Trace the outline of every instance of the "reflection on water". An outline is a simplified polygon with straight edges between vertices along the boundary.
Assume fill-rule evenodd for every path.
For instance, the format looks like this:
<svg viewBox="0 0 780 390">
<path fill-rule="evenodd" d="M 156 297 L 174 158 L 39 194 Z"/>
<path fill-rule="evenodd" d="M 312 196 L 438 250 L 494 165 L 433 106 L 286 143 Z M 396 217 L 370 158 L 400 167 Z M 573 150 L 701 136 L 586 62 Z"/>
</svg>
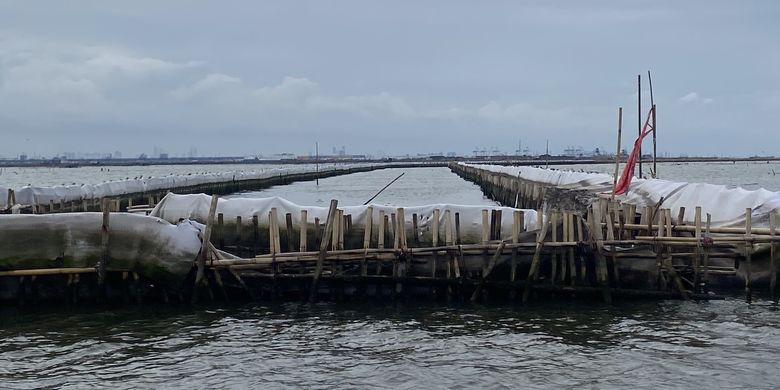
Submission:
<svg viewBox="0 0 780 390">
<path fill-rule="evenodd" d="M 526 308 L 397 304 L 246 305 L 222 307 L 173 307 L 131 308 L 106 311 L 62 310 L 39 312 L 0 311 L 0 383 L 11 388 L 54 387 L 234 387 L 381 387 L 388 388 L 422 386 L 437 388 L 502 386 L 528 388 L 585 386 L 592 387 L 681 387 L 706 388 L 741 387 L 773 387 L 780 378 L 776 362 L 780 355 L 780 314 L 775 306 L 761 304 L 749 306 L 737 300 L 699 304 L 690 302 L 622 303 L 610 307 L 597 303 L 540 302 Z"/>
</svg>

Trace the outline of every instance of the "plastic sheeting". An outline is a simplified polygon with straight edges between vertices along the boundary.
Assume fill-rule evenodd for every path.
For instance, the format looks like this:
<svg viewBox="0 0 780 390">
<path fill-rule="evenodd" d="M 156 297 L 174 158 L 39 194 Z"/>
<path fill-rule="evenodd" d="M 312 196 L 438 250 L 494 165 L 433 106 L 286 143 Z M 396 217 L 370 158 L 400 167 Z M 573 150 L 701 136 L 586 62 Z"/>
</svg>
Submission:
<svg viewBox="0 0 780 390">
<path fill-rule="evenodd" d="M 7 202 L 8 198 L 8 194 L 9 188 L 0 186 L 0 210 L 3 210 L 8 208 L 13 205 L 8 205 Z"/>
<path fill-rule="evenodd" d="M 314 172 L 316 170 L 309 166 L 289 166 L 282 168 L 269 169 L 256 172 L 234 171 L 218 173 L 179 175 L 133 179 L 107 182 L 93 185 L 75 185 L 46 187 L 34 186 L 26 186 L 16 189 L 16 204 L 25 205 L 48 204 L 52 201 L 56 203 L 62 201 L 66 202 L 117 196 L 136 193 L 215 183 L 262 179 L 282 175 L 298 173 Z M 2 193 L 0 201 L 0 209 L 4 209 L 12 205 L 5 205 L 7 190 Z M 334 167 L 321 167 L 318 171 L 323 172 L 347 168 L 336 166 Z M 366 167 L 370 164 L 350 164 L 348 168 Z"/>
<path fill-rule="evenodd" d="M 63 267 L 94 267 L 102 255 L 101 241 L 102 213 L 68 213 L 44 215 L 0 215 L 0 269 L 56 268 Z M 168 283 L 176 287 L 190 270 L 201 246 L 200 231 L 196 224 L 186 222 L 174 225 L 158 218 L 121 213 L 111 214 L 109 224 L 109 269 L 134 270 L 161 283 Z"/>
<path fill-rule="evenodd" d="M 450 210 L 453 226 L 455 212 L 459 213 L 461 236 L 464 243 L 472 243 L 481 241 L 482 229 L 482 210 L 502 210 L 502 239 L 511 239 L 513 216 L 514 208 L 495 206 L 490 207 L 465 205 L 439 204 L 404 208 L 406 227 L 408 231 L 412 231 L 412 214 L 418 214 L 418 228 L 421 233 L 430 235 L 434 209 L 439 209 L 439 230 L 442 238 L 445 231 L 445 210 Z M 295 226 L 300 224 L 301 210 L 307 210 L 307 219 L 310 224 L 318 217 L 323 224 L 327 217 L 328 207 L 301 206 L 279 197 L 269 198 L 239 198 L 219 199 L 216 213 L 222 213 L 225 223 L 235 222 L 237 216 L 242 216 L 242 224 L 252 224 L 252 216 L 257 216 L 259 224 L 267 226 L 271 209 L 276 207 L 279 226 L 285 226 L 285 215 L 290 212 Z M 173 223 L 181 219 L 191 219 L 202 223 L 206 222 L 210 206 L 211 196 L 203 194 L 190 194 L 184 195 L 168 194 L 158 204 L 150 214 Z M 373 207 L 372 219 L 374 227 L 378 224 L 380 211 L 384 211 L 386 216 L 396 212 L 397 208 L 372 204 L 367 206 L 353 206 L 339 207 L 347 215 L 352 215 L 353 226 L 363 229 L 368 207 Z M 537 213 L 533 210 L 524 210 L 524 226 L 526 231 L 536 230 Z"/>
<path fill-rule="evenodd" d="M 640 213 L 645 206 L 654 207 L 660 203 L 660 207 L 672 209 L 672 215 L 678 215 L 680 208 L 685 207 L 686 211 L 684 222 L 693 223 L 695 207 L 700 206 L 703 214 L 709 213 L 712 217 L 712 226 L 744 226 L 747 208 L 752 208 L 752 224 L 757 227 L 768 226 L 770 212 L 780 212 L 780 192 L 773 192 L 765 189 L 749 190 L 714 184 L 679 182 L 657 179 L 644 179 L 634 178 L 626 195 L 617 197 L 623 202 L 636 205 Z M 607 174 L 589 173 L 527 167 L 516 167 L 475 164 L 463 164 L 468 166 L 518 177 L 524 180 L 530 180 L 559 187 L 584 189 L 596 192 L 612 192 L 613 177 Z"/>
</svg>

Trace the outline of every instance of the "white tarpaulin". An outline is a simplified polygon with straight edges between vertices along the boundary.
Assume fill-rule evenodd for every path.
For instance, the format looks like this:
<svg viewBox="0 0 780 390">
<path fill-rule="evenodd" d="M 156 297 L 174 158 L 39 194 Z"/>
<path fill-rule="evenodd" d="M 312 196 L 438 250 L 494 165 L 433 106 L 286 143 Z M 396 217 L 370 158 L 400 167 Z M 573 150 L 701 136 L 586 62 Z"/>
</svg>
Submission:
<svg viewBox="0 0 780 390">
<path fill-rule="evenodd" d="M 752 208 L 752 222 L 755 227 L 768 226 L 769 216 L 772 211 L 780 212 L 780 193 L 763 189 L 751 190 L 711 184 L 679 182 L 657 179 L 644 179 L 634 178 L 626 194 L 617 198 L 623 202 L 636 205 L 639 212 L 646 206 L 654 207 L 660 203 L 660 207 L 672 209 L 672 215 L 677 215 L 681 207 L 686 208 L 685 223 L 693 223 L 695 207 L 700 206 L 703 214 L 709 213 L 712 217 L 712 226 L 744 226 L 746 209 Z M 560 187 L 591 190 L 595 192 L 608 192 L 612 190 L 613 176 L 606 174 L 577 172 L 538 168 L 474 164 L 463 164 L 475 168 L 507 174 L 524 180 L 528 180 Z"/>
<path fill-rule="evenodd" d="M 218 173 L 192 174 L 142 178 L 106 182 L 98 184 L 72 185 L 44 187 L 38 186 L 26 186 L 16 189 L 16 203 L 22 205 L 46 205 L 53 201 L 54 203 L 76 201 L 84 199 L 97 199 L 137 193 L 214 183 L 262 179 L 276 176 L 300 173 L 314 172 L 315 168 L 308 166 L 302 166 L 290 165 L 283 168 L 267 169 L 260 171 L 233 171 Z M 347 166 L 320 167 L 318 172 L 327 172 L 340 169 L 364 167 L 371 164 L 351 164 Z M 0 209 L 4 209 L 13 205 L 6 205 L 7 190 L 2 193 L 0 201 Z"/>
<path fill-rule="evenodd" d="M 36 215 L 22 214 L 0 216 L 0 269 L 52 268 L 67 267 L 94 267 L 104 251 L 101 246 L 103 213 L 64 213 L 62 214 Z M 158 218 L 122 213 L 111 213 L 109 223 L 109 269 L 134 270 L 161 282 L 179 283 L 190 270 L 201 246 L 198 227 L 194 224 L 186 222 L 175 225 Z"/>
<path fill-rule="evenodd" d="M 459 214 L 460 228 L 463 242 L 479 242 L 482 234 L 482 210 L 502 210 L 502 239 L 511 239 L 513 216 L 514 208 L 495 206 L 488 207 L 484 206 L 439 204 L 404 208 L 406 227 L 408 231 L 412 230 L 412 214 L 418 214 L 418 229 L 424 235 L 430 236 L 434 209 L 439 209 L 439 230 L 442 237 L 445 233 L 445 211 L 450 210 L 451 223 L 454 225 L 455 212 Z M 290 213 L 296 226 L 300 223 L 301 210 L 307 210 L 307 219 L 310 224 L 318 217 L 323 224 L 327 217 L 328 207 L 301 206 L 279 197 L 270 198 L 239 198 L 219 199 L 216 213 L 222 213 L 225 223 L 235 223 L 236 217 L 241 216 L 243 224 L 252 224 L 252 216 L 257 216 L 260 225 L 267 226 L 271 209 L 276 207 L 279 226 L 285 226 L 285 213 Z M 173 223 L 181 219 L 191 219 L 202 223 L 206 222 L 212 197 L 204 194 L 188 194 L 184 195 L 168 194 L 158 204 L 150 214 Z M 396 208 L 373 204 L 366 206 L 354 206 L 338 207 L 344 211 L 344 215 L 352 215 L 353 226 L 363 228 L 368 206 L 373 207 L 372 226 L 378 225 L 380 211 L 384 211 L 387 216 L 397 212 Z M 524 210 L 524 226 L 526 231 L 536 230 L 537 213 L 533 210 Z"/>
</svg>

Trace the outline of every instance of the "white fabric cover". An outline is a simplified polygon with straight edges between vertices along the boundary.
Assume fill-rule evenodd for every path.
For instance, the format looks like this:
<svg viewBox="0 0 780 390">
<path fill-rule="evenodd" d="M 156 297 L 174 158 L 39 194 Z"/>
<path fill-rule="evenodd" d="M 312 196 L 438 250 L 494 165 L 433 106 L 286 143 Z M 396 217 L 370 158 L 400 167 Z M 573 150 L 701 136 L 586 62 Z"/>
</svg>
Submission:
<svg viewBox="0 0 780 390">
<path fill-rule="evenodd" d="M 744 226 L 747 207 L 752 209 L 752 225 L 758 227 L 768 227 L 770 212 L 780 212 L 780 192 L 773 192 L 765 189 L 747 190 L 740 187 L 733 188 L 723 185 L 700 183 L 677 182 L 658 179 L 644 179 L 634 178 L 627 194 L 617 197 L 623 202 L 636 205 L 640 213 L 645 206 L 656 206 L 663 196 L 661 207 L 671 209 L 674 216 L 678 215 L 680 208 L 685 207 L 686 211 L 684 219 L 686 223 L 693 223 L 695 207 L 701 206 L 703 215 L 709 213 L 712 217 L 712 226 Z M 558 187 L 592 190 L 596 192 L 608 192 L 612 190 L 613 176 L 606 174 L 565 171 L 541 168 L 505 166 L 478 164 L 463 164 L 472 167 L 505 174 Z"/>
<path fill-rule="evenodd" d="M 482 232 L 482 210 L 502 210 L 502 240 L 511 238 L 514 208 L 495 206 L 494 207 L 444 204 L 436 204 L 404 208 L 405 221 L 407 230 L 412 231 L 412 214 L 418 214 L 418 230 L 424 234 L 430 235 L 434 208 L 440 210 L 439 224 L 440 238 L 445 236 L 445 210 L 450 210 L 454 236 L 454 214 L 459 213 L 461 236 L 465 243 L 480 242 Z M 310 224 L 318 217 L 323 224 L 327 217 L 328 207 L 301 206 L 279 197 L 269 198 L 219 198 L 216 213 L 222 213 L 225 224 L 235 223 L 237 216 L 242 216 L 242 224 L 252 224 L 252 216 L 257 216 L 260 225 L 267 226 L 271 209 L 276 207 L 279 226 L 285 226 L 285 214 L 291 213 L 294 226 L 298 226 L 302 209 L 307 210 L 307 219 Z M 161 218 L 173 223 L 181 219 L 189 219 L 204 223 L 207 219 L 211 200 L 211 196 L 203 194 L 191 194 L 179 195 L 171 193 L 165 196 L 149 215 Z M 396 208 L 372 204 L 367 206 L 355 206 L 339 207 L 347 215 L 352 215 L 353 227 L 363 228 L 368 207 L 373 206 L 372 219 L 375 231 L 379 222 L 379 211 L 384 209 L 386 216 L 396 212 Z M 523 210 L 525 231 L 531 231 L 536 229 L 537 212 L 533 210 Z"/>
</svg>

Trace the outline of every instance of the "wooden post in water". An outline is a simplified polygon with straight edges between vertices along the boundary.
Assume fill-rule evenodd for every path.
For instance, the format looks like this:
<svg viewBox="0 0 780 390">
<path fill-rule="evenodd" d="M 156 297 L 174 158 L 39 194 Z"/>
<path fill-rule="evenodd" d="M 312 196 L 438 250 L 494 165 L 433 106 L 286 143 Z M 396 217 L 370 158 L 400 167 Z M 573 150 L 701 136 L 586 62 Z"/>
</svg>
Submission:
<svg viewBox="0 0 780 390">
<path fill-rule="evenodd" d="M 592 216 L 591 229 L 596 248 L 597 264 L 597 270 L 596 274 L 598 284 L 601 286 L 603 294 L 603 298 L 606 303 L 612 303 L 609 282 L 609 278 L 606 259 L 603 252 L 603 233 L 601 227 L 601 222 L 603 218 L 600 205 L 595 203 L 592 206 Z M 609 222 L 607 225 L 610 226 Z"/>
<path fill-rule="evenodd" d="M 385 227 L 386 221 L 385 223 L 386 216 L 384 210 L 379 210 L 378 231 L 378 236 L 377 249 L 384 249 L 385 245 Z"/>
<path fill-rule="evenodd" d="M 770 236 L 772 239 L 770 249 L 770 295 L 772 300 L 776 302 L 777 300 L 776 288 L 777 276 L 776 251 L 776 243 L 774 240 L 776 236 L 776 219 L 777 215 L 775 211 L 771 211 L 770 214 L 769 228 L 770 230 Z"/>
<path fill-rule="evenodd" d="M 333 229 L 334 219 L 336 218 L 338 201 L 333 199 L 330 204 L 328 215 L 326 222 L 325 230 L 322 235 L 320 248 L 317 263 L 313 277 L 309 300 L 311 302 L 315 302 L 318 294 L 318 285 L 327 251 L 331 234 Z"/>
<path fill-rule="evenodd" d="M 705 294 L 706 292 L 706 288 L 709 281 L 709 245 L 704 249 L 704 253 L 702 261 L 702 265 L 704 269 L 703 272 L 703 280 L 705 288 Z M 711 228 L 711 214 L 707 213 L 706 215 L 705 234 L 709 239 Z"/>
<path fill-rule="evenodd" d="M 745 294 L 747 303 L 751 303 L 752 299 L 752 260 L 753 244 L 750 240 L 752 237 L 752 208 L 746 208 L 745 225 L 745 255 L 746 259 L 745 278 Z"/>
<path fill-rule="evenodd" d="M 554 285 L 557 276 L 558 256 L 556 252 L 559 248 L 553 247 L 552 252 L 550 255 L 551 270 L 550 279 L 550 283 Z M 551 215 L 551 219 L 550 223 L 552 232 L 551 233 L 551 242 L 556 243 L 558 242 L 558 219 L 559 213 L 555 210 Z"/>
<path fill-rule="evenodd" d="M 110 211 L 108 199 L 103 199 L 101 205 L 103 214 L 101 232 L 101 258 L 98 264 L 98 276 L 99 296 L 101 297 L 105 295 L 105 285 L 106 273 L 109 263 L 109 225 Z"/>
<path fill-rule="evenodd" d="M 299 233 L 300 238 L 299 251 L 302 252 L 307 252 L 308 228 L 308 213 L 306 209 L 302 209 L 300 213 L 300 235 Z"/>
<path fill-rule="evenodd" d="M 293 233 L 293 228 L 292 213 L 285 213 L 285 219 L 287 239 L 287 252 L 294 252 L 295 250 L 294 246 Z"/>
<path fill-rule="evenodd" d="M 431 223 L 432 239 L 432 246 L 436 248 L 439 244 L 439 226 L 440 210 L 437 208 L 433 210 Z M 431 276 L 435 278 L 438 264 L 437 254 L 434 251 L 431 263 Z"/>
<path fill-rule="evenodd" d="M 210 243 L 210 239 L 218 202 L 218 195 L 212 195 L 211 202 L 207 219 L 207 223 L 203 233 L 201 250 L 197 260 L 197 269 L 195 281 L 191 299 L 192 304 L 198 302 L 198 289 L 204 284 L 205 268 L 205 263 Z"/>
<path fill-rule="evenodd" d="M 527 277 L 522 300 L 523 304 L 527 303 L 530 297 L 533 282 L 537 274 L 539 267 L 541 253 L 545 237 L 546 237 L 550 218 L 550 211 L 547 211 L 547 215 L 542 217 L 542 224 L 537 226 L 539 232 L 537 235 L 535 250 Z M 536 213 L 541 214 L 540 210 Z"/>
<path fill-rule="evenodd" d="M 364 251 L 363 258 L 361 262 L 361 276 L 367 276 L 367 257 L 370 246 L 372 231 L 373 219 L 373 205 L 366 208 L 366 213 L 364 221 L 364 234 L 363 245 Z"/>
<path fill-rule="evenodd" d="M 701 254 L 702 256 L 702 225 L 701 216 L 702 208 L 698 206 L 695 209 L 694 219 L 695 231 L 694 235 L 697 240 L 696 243 L 695 253 L 693 259 L 694 276 L 693 280 L 694 290 L 695 293 L 701 293 L 700 282 Z"/>
</svg>

